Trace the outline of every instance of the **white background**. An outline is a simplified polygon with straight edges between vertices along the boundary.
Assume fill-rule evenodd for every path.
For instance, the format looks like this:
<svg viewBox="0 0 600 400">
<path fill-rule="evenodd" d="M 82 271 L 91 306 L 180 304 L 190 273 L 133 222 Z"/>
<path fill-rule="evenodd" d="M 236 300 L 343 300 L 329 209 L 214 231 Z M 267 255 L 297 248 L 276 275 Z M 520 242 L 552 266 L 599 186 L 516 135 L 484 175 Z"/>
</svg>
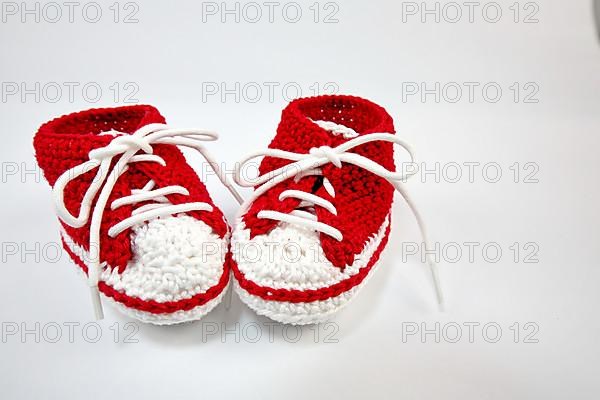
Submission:
<svg viewBox="0 0 600 400">
<path fill-rule="evenodd" d="M 261 21 L 252 23 L 256 10 L 240 7 L 239 24 L 233 15 L 204 15 L 202 1 L 137 2 L 136 24 L 121 22 L 134 9 L 121 2 L 118 24 L 110 2 L 99 2 L 103 17 L 96 24 L 85 21 L 79 4 L 70 24 L 67 7 L 61 4 L 62 19 L 52 24 L 56 12 L 39 3 L 40 22 L 32 15 L 6 15 L 0 26 L 2 99 L 0 110 L 2 177 L 0 208 L 2 255 L 0 306 L 3 337 L 0 346 L 0 396 L 4 398 L 266 398 L 537 398 L 597 398 L 600 324 L 598 317 L 599 161 L 600 52 L 590 1 L 536 1 L 538 23 L 523 23 L 523 18 L 535 9 L 522 3 L 517 24 L 511 1 L 498 1 L 503 15 L 497 24 L 484 20 L 496 17 L 492 8 L 482 15 L 483 1 L 475 10 L 471 24 L 465 5 L 459 22 L 451 23 L 456 10 L 440 6 L 440 17 L 402 14 L 409 5 L 399 1 L 337 1 L 336 24 L 322 21 L 334 8 L 321 2 L 317 24 L 310 1 L 299 1 L 303 13 L 298 23 L 291 23 L 295 10 L 276 6 L 272 24 L 263 4 Z M 23 173 L 35 167 L 31 141 L 41 122 L 80 109 L 123 104 L 128 81 L 138 89 L 133 99 L 156 106 L 173 126 L 210 128 L 219 131 L 222 138 L 210 150 L 229 167 L 248 152 L 265 148 L 272 137 L 286 99 L 281 87 L 300 87 L 305 97 L 332 81 L 341 93 L 360 95 L 387 107 L 401 136 L 415 145 L 420 159 L 429 166 L 481 162 L 470 183 L 464 166 L 458 183 L 418 176 L 406 184 L 427 220 L 434 242 L 459 244 L 464 252 L 457 262 L 442 261 L 439 268 L 449 304 L 442 314 L 436 308 L 427 270 L 416 255 L 402 261 L 402 243 L 420 241 L 414 221 L 401 200 L 395 204 L 392 235 L 378 272 L 358 298 L 327 326 L 285 330 L 277 324 L 271 336 L 267 320 L 254 314 L 235 298 L 229 312 L 221 304 L 201 322 L 173 327 L 140 326 L 129 344 L 123 338 L 128 320 L 107 307 L 98 343 L 88 343 L 95 330 L 81 331 L 92 315 L 87 289 L 67 258 L 52 260 L 59 237 L 47 183 L 39 175 Z M 453 104 L 448 93 L 436 102 L 433 95 L 402 97 L 408 81 L 420 84 L 479 82 L 471 103 L 464 85 L 463 97 Z M 229 218 L 234 216 L 237 206 L 214 177 L 208 181 L 209 189 Z M 515 163 L 536 163 L 538 183 L 527 183 L 508 168 Z M 223 83 L 232 90 L 239 81 L 240 97 L 206 94 L 207 85 Z M 496 183 L 487 182 L 481 170 L 485 163 L 498 163 L 503 177 Z M 480 251 L 485 243 L 497 243 L 503 252 L 498 262 L 488 262 Z M 481 87 L 491 82 L 502 87 L 502 96 L 496 104 L 483 97 Z M 39 96 L 7 93 L 14 83 L 32 88 L 39 82 Z M 88 82 L 101 87 L 102 94 L 96 103 L 92 90 L 86 99 L 80 88 Z M 402 336 L 410 328 L 435 330 L 439 321 L 439 344 L 434 334 Z M 538 246 L 537 263 L 524 263 L 528 241 Z M 538 88 L 534 103 L 524 103 L 525 83 Z M 63 85 L 63 94 L 43 93 L 42 87 L 53 82 Z M 464 242 L 480 243 L 470 261 Z M 240 89 L 249 84 L 263 87 L 261 95 Z M 78 83 L 71 100 L 64 82 Z M 273 99 L 263 82 L 277 82 Z M 513 82 L 520 84 L 521 98 L 515 103 Z M 510 246 L 517 241 L 522 249 L 516 260 Z M 462 327 L 462 337 L 453 344 L 456 324 Z M 63 336 L 51 344 L 57 323 Z M 33 333 L 21 336 L 23 329 L 38 330 L 40 344 Z M 121 90 L 116 99 L 110 88 L 116 81 Z M 70 344 L 68 322 L 77 323 Z M 478 324 L 470 341 L 467 323 Z M 495 328 L 500 327 L 503 335 L 494 344 Z M 121 333 L 115 344 L 113 325 Z M 253 344 L 258 326 L 262 336 Z M 199 158 L 189 158 L 200 169 Z"/>
</svg>

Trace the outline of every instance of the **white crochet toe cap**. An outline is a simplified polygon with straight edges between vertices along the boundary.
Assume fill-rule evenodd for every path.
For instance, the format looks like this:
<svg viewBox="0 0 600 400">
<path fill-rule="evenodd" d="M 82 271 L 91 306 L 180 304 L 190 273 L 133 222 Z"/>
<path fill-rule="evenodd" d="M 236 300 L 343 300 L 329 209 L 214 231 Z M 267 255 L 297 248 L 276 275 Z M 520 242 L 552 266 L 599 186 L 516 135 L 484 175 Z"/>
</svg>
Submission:
<svg viewBox="0 0 600 400">
<path fill-rule="evenodd" d="M 189 298 L 197 294 L 205 292 L 218 283 L 224 271 L 224 265 L 228 242 L 227 237 L 221 238 L 213 232 L 212 228 L 203 222 L 187 215 L 158 218 L 132 228 L 131 238 L 133 257 L 123 272 L 119 273 L 116 268 L 103 270 L 100 280 L 131 297 L 160 302 L 177 301 Z"/>
<path fill-rule="evenodd" d="M 325 288 L 349 278 L 358 273 L 361 268 L 365 267 L 384 236 L 390 219 L 386 218 L 379 231 L 366 244 L 363 253 L 356 258 L 354 263 L 343 270 L 334 266 L 326 257 L 321 246 L 319 233 L 308 228 L 283 222 L 268 233 L 263 235 L 258 235 L 250 240 L 250 230 L 246 228 L 243 221 L 239 222 L 232 236 L 232 255 L 240 272 L 244 274 L 245 278 L 263 287 L 303 290 Z"/>
</svg>

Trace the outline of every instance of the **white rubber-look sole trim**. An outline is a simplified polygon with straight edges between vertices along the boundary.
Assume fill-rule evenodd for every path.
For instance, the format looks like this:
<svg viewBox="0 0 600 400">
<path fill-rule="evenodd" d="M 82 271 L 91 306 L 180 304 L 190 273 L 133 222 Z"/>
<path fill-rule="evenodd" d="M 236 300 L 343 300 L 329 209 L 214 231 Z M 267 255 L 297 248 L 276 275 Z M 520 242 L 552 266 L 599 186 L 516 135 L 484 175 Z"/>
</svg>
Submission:
<svg viewBox="0 0 600 400">
<path fill-rule="evenodd" d="M 361 283 L 355 286 L 349 290 L 329 299 L 310 302 L 303 302 L 297 303 L 267 300 L 251 294 L 241 287 L 235 278 L 233 286 L 241 301 L 258 314 L 265 316 L 275 321 L 286 324 L 299 325 L 316 324 L 325 322 L 331 318 L 348 304 L 366 284 L 378 267 L 379 259 L 372 267 Z"/>
<path fill-rule="evenodd" d="M 157 314 L 138 310 L 124 306 L 124 305 L 101 293 L 102 299 L 113 306 L 120 312 L 131 318 L 138 320 L 142 322 L 157 325 L 171 325 L 195 321 L 201 319 L 211 311 L 222 301 L 224 296 L 229 288 L 231 284 L 229 283 L 218 296 L 204 304 L 193 308 L 189 310 L 182 310 L 171 313 Z"/>
</svg>

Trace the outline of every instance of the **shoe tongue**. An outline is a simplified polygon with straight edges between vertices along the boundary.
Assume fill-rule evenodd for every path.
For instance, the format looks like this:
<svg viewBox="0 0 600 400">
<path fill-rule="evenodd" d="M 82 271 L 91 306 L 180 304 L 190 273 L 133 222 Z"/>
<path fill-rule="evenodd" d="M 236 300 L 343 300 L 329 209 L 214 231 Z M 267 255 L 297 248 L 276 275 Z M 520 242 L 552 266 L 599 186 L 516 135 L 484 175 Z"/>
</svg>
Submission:
<svg viewBox="0 0 600 400">
<path fill-rule="evenodd" d="M 277 134 L 268 147 L 278 149 L 300 153 L 308 153 L 311 148 L 317 148 L 323 146 L 327 146 L 334 147 L 360 134 L 346 126 L 330 121 L 318 119 L 312 119 L 308 116 L 302 114 L 289 107 L 283 111 L 281 120 L 277 129 Z"/>
<path fill-rule="evenodd" d="M 98 133 L 98 136 L 109 136 L 113 137 L 121 136 L 133 133 L 139 129 L 147 125 L 155 123 L 159 123 L 164 124 L 165 120 L 163 116 L 159 113 L 157 109 L 151 106 L 146 106 L 143 110 L 138 123 L 136 125 L 132 125 L 124 131 L 120 131 L 113 128 L 109 130 Z"/>
<path fill-rule="evenodd" d="M 163 124 L 166 122 L 164 118 L 155 107 L 148 105 L 118 107 L 113 109 L 99 110 L 92 110 L 105 112 L 98 112 L 95 117 L 101 123 L 108 124 L 105 130 L 98 132 L 96 136 L 115 137 L 130 134 L 147 125 L 154 123 L 159 123 Z"/>
<path fill-rule="evenodd" d="M 150 106 L 146 106 L 143 111 L 145 111 L 140 118 L 138 126 L 134 129 L 136 130 L 146 125 L 154 123 L 165 123 L 166 121 L 165 119 L 155 107 Z"/>
<path fill-rule="evenodd" d="M 141 106 L 135 106 L 129 109 L 125 107 L 122 108 L 122 113 L 116 115 L 123 123 L 121 129 L 111 129 L 97 134 L 100 136 L 111 136 L 115 137 L 133 133 L 144 126 L 152 124 L 165 124 L 165 119 L 156 108 L 148 105 L 143 105 Z M 131 123 L 126 123 L 128 119 Z"/>
</svg>

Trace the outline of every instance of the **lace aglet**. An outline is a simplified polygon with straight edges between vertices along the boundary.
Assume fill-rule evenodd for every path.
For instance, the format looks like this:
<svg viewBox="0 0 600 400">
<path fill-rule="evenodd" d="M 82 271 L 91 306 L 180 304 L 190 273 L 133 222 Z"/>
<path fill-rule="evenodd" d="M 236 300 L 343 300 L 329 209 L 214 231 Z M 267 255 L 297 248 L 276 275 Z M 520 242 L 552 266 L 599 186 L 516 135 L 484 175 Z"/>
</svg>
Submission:
<svg viewBox="0 0 600 400">
<path fill-rule="evenodd" d="M 102 305 L 98 288 L 97 286 L 91 286 L 90 289 L 92 303 L 96 320 L 102 320 L 104 317 Z"/>
<path fill-rule="evenodd" d="M 431 271 L 433 283 L 435 289 L 438 306 L 439 311 L 445 311 L 445 303 L 438 272 L 437 264 L 432 260 L 430 259 L 428 263 Z"/>
<path fill-rule="evenodd" d="M 439 293 L 438 296 L 438 311 L 443 312 L 445 312 L 445 304 L 444 299 L 439 297 L 440 295 Z"/>
<path fill-rule="evenodd" d="M 232 301 L 232 294 L 233 290 L 232 285 L 229 285 L 227 292 L 225 295 L 224 306 L 226 311 L 229 311 Z"/>
</svg>

